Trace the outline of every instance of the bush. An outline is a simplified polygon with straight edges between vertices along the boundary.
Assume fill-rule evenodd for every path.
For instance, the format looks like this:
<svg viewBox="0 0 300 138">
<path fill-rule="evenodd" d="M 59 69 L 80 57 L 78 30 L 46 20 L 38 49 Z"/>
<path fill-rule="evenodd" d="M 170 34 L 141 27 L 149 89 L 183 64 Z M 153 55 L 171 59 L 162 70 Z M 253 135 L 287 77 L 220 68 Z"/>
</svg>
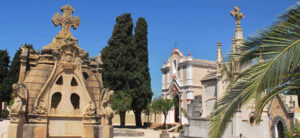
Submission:
<svg viewBox="0 0 300 138">
<path fill-rule="evenodd" d="M 285 138 L 300 138 L 300 128 L 296 127 L 295 127 L 290 131 L 286 131 L 284 132 Z"/>
</svg>

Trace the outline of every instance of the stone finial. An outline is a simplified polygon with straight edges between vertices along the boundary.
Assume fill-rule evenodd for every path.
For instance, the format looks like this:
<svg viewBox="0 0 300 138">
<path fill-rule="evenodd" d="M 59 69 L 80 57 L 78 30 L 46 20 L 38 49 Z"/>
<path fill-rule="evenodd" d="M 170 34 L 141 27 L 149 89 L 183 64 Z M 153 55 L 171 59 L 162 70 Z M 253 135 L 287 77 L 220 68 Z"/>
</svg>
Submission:
<svg viewBox="0 0 300 138">
<path fill-rule="evenodd" d="M 61 16 L 58 11 L 53 17 L 52 20 L 55 26 L 61 25 L 61 30 L 58 34 L 58 35 L 63 36 L 72 35 L 70 31 L 70 27 L 73 27 L 73 29 L 77 29 L 80 24 L 80 21 L 78 16 L 72 17 L 72 12 L 73 14 L 74 10 L 70 5 L 66 5 L 61 8 L 62 14 Z"/>
<path fill-rule="evenodd" d="M 233 8 L 235 9 L 230 12 L 230 13 L 232 17 L 234 17 L 235 20 L 237 25 L 240 25 L 240 19 L 241 21 L 244 17 L 244 14 L 242 13 L 240 13 L 240 8 L 237 6 Z"/>
<path fill-rule="evenodd" d="M 190 51 L 188 51 L 188 57 L 192 56 L 191 55 Z"/>
</svg>

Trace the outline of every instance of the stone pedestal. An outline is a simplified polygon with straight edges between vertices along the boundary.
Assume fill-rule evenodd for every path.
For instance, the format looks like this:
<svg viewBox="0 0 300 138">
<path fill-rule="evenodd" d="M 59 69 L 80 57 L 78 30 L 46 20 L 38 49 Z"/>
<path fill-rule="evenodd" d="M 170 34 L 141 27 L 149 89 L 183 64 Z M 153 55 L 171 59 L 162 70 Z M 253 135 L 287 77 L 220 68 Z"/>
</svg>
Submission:
<svg viewBox="0 0 300 138">
<path fill-rule="evenodd" d="M 160 138 L 169 138 L 169 135 L 167 131 L 162 131 L 161 135 L 160 133 Z"/>
<path fill-rule="evenodd" d="M 22 113 L 12 113 L 10 114 L 11 118 L 10 124 L 8 130 L 9 130 L 8 133 L 8 138 L 22 138 L 23 128 L 24 121 L 25 117 L 24 119 L 24 114 Z"/>
<path fill-rule="evenodd" d="M 113 127 L 108 125 L 84 125 L 83 132 L 83 138 L 113 138 Z"/>
<path fill-rule="evenodd" d="M 23 137 L 21 138 L 47 138 L 47 124 L 24 124 L 23 129 Z"/>
</svg>

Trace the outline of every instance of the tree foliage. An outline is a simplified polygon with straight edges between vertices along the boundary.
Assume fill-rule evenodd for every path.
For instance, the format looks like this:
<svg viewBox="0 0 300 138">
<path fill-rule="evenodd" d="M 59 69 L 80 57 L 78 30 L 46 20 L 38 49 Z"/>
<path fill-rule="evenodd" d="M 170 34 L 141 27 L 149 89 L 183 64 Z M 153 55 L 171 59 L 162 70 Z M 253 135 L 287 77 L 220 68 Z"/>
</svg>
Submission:
<svg viewBox="0 0 300 138">
<path fill-rule="evenodd" d="M 112 109 L 118 112 L 120 116 L 120 126 L 123 127 L 125 126 L 125 119 L 126 111 L 130 110 L 131 108 L 132 99 L 129 93 L 128 93 L 124 91 L 121 91 L 117 92 L 113 95 L 111 105 Z"/>
<path fill-rule="evenodd" d="M 218 100 L 217 105 L 217 109 L 213 112 L 211 120 L 212 122 L 210 126 L 209 133 L 210 137 L 214 138 L 218 138 L 222 136 L 227 126 L 237 109 L 245 104 L 251 99 L 255 99 L 255 105 L 256 123 L 259 124 L 264 107 L 276 96 L 281 93 L 296 89 L 299 89 L 300 72 L 299 68 L 300 62 L 300 27 L 299 29 L 300 21 L 300 2 L 295 5 L 290 7 L 285 13 L 280 16 L 278 21 L 273 25 L 263 30 L 258 31 L 256 35 L 247 39 L 244 44 L 240 48 L 242 52 L 236 53 L 231 53 L 231 56 L 236 58 L 242 66 L 250 63 L 254 63 L 254 65 L 239 74 L 238 76 L 231 78 L 232 80 L 226 90 L 225 96 Z"/>
<path fill-rule="evenodd" d="M 152 94 L 153 94 L 151 88 L 151 81 L 148 64 L 148 41 L 147 34 L 148 36 L 147 25 L 146 21 L 144 18 L 140 17 L 141 18 L 138 18 L 134 32 L 133 43 L 131 47 L 129 47 L 129 51 L 133 52 L 132 53 L 129 57 L 130 61 L 131 62 L 129 79 L 130 83 L 131 95 L 133 99 L 132 105 L 131 105 L 136 117 L 136 126 L 141 126 L 141 112 L 145 109 L 146 109 L 148 104 L 151 102 Z"/>
<path fill-rule="evenodd" d="M 118 91 L 120 92 L 115 92 L 117 93 L 113 95 L 111 105 L 113 110 L 118 111 L 123 111 L 125 112 L 131 109 L 131 105 L 132 99 L 131 97 L 127 92 L 123 91 Z"/>
<path fill-rule="evenodd" d="M 116 23 L 113 30 L 112 35 L 108 42 L 108 46 L 104 47 L 101 52 L 101 55 L 103 63 L 103 74 L 102 72 L 104 86 L 115 91 L 116 92 L 120 91 L 124 91 L 128 92 L 129 88 L 128 73 L 127 67 L 130 66 L 126 57 L 128 56 L 128 51 L 127 50 L 130 46 L 133 38 L 132 33 L 133 26 L 132 19 L 130 14 L 126 13 L 126 14 L 121 15 L 116 18 Z"/>
<path fill-rule="evenodd" d="M 168 99 L 158 98 L 158 99 L 153 101 L 152 104 L 152 109 L 154 109 L 158 112 L 160 112 L 164 114 L 164 127 L 166 127 L 166 120 L 168 113 L 168 111 L 172 109 L 174 103 L 172 99 Z"/>
</svg>

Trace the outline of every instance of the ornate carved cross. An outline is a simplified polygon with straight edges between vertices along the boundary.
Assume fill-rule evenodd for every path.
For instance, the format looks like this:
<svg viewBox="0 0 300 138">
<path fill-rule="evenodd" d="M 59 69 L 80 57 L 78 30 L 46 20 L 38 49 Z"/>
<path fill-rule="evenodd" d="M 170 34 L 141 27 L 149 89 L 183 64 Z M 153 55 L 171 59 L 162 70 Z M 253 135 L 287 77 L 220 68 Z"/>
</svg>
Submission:
<svg viewBox="0 0 300 138">
<path fill-rule="evenodd" d="M 234 17 L 235 20 L 237 25 L 240 25 L 240 19 L 241 21 L 244 17 L 244 14 L 242 13 L 240 13 L 240 9 L 237 5 L 235 8 L 234 6 L 234 10 L 230 12 L 231 16 Z"/>
<path fill-rule="evenodd" d="M 61 16 L 58 11 L 53 17 L 52 20 L 55 26 L 62 25 L 61 30 L 58 35 L 64 36 L 68 35 L 72 35 L 70 31 L 70 27 L 74 27 L 72 28 L 75 29 L 80 25 L 80 21 L 78 16 L 72 17 L 72 12 L 73 14 L 74 10 L 70 5 L 66 5 L 61 8 L 62 14 Z"/>
</svg>

